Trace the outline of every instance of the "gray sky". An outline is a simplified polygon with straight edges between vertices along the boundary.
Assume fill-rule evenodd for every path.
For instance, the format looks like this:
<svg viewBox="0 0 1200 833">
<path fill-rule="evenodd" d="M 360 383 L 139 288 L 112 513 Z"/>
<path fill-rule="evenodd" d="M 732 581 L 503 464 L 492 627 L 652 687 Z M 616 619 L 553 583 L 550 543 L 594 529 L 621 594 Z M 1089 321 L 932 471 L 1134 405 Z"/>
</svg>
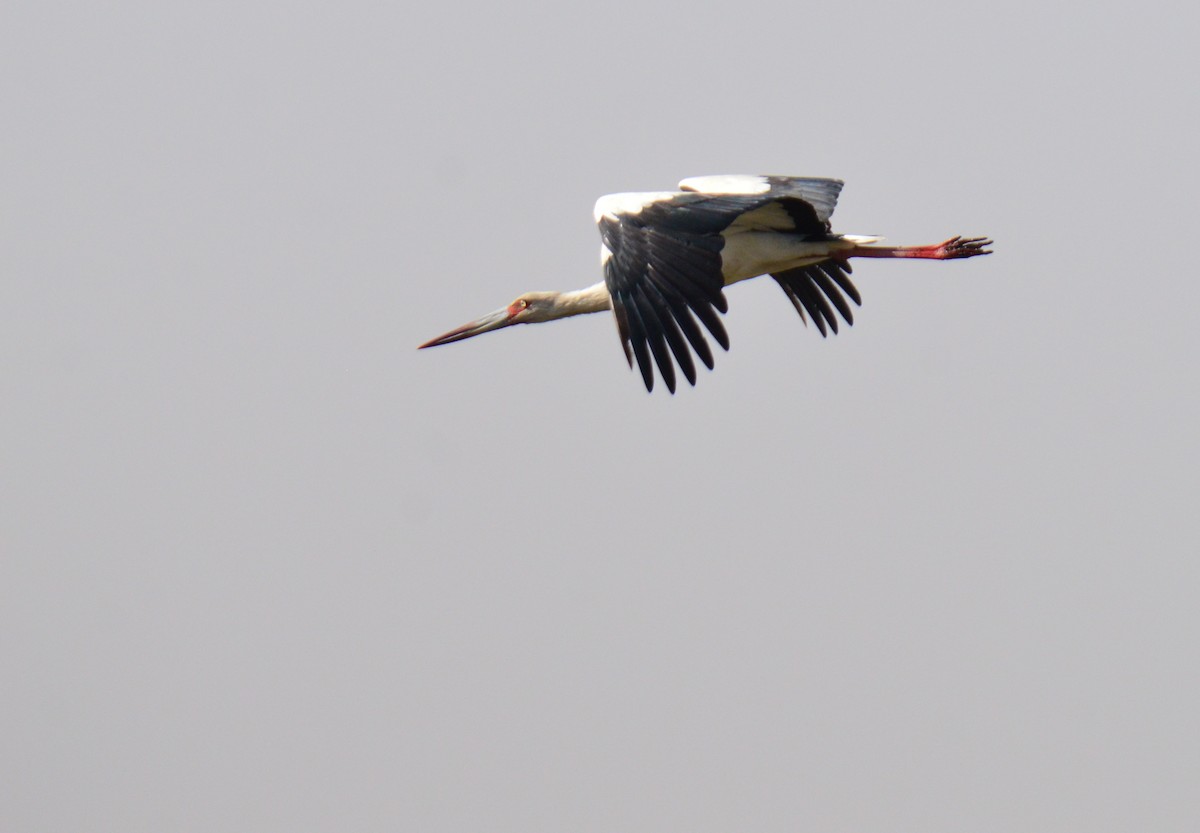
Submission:
<svg viewBox="0 0 1200 833">
<path fill-rule="evenodd" d="M 0 64 L 6 128 L 0 138 L 0 652 L 0 831 L 43 831 L 622 831 L 1194 831 L 1200 823 L 1200 613 L 1198 289 L 1190 245 L 1198 221 L 1196 5 L 912 3 L 685 5 L 647 0 L 576 5 L 509 4 L 23 3 L 5 9 Z M 415 345 L 533 289 L 575 289 L 600 279 L 592 201 L 607 191 L 670 189 L 684 175 L 774 173 L 845 178 L 835 229 L 921 244 L 964 233 L 994 236 L 995 256 L 953 263 L 863 261 L 854 272 L 865 301 L 853 328 L 823 342 L 769 280 L 729 290 L 731 350 L 679 396 L 647 395 L 624 361 L 610 315 L 520 328 L 427 352 Z"/>
</svg>

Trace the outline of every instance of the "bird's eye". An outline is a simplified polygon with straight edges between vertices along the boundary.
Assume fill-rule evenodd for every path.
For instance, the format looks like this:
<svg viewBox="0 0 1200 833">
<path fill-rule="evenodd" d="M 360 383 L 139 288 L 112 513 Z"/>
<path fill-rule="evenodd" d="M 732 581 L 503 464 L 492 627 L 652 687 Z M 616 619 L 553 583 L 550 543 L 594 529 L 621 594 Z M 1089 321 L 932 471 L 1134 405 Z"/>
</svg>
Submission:
<svg viewBox="0 0 1200 833">
<path fill-rule="evenodd" d="M 529 307 L 529 302 L 524 299 L 520 299 L 517 303 L 518 307 L 523 310 Z"/>
</svg>

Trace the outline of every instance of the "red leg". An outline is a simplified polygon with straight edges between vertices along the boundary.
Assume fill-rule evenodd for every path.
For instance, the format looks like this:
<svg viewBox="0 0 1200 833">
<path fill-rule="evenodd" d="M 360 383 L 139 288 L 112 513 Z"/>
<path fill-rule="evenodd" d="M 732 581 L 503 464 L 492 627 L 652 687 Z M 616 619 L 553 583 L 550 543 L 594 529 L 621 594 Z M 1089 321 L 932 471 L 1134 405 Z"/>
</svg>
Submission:
<svg viewBox="0 0 1200 833">
<path fill-rule="evenodd" d="M 990 254 L 991 250 L 984 248 L 992 244 L 992 240 L 985 238 L 964 238 L 957 236 L 935 245 L 899 247 L 891 246 L 858 245 L 844 254 L 845 257 L 948 259 L 955 259 Z"/>
</svg>

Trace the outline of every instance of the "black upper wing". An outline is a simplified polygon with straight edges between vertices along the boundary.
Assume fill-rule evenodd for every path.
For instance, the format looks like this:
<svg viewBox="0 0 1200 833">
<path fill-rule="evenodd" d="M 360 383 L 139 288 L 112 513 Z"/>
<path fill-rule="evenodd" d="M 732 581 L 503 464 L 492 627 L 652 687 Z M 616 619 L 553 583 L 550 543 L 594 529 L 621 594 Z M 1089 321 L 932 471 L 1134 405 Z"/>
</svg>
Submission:
<svg viewBox="0 0 1200 833">
<path fill-rule="evenodd" d="M 635 358 L 648 391 L 653 389 L 655 364 L 669 390 L 676 390 L 675 362 L 690 384 L 697 382 L 692 350 L 710 370 L 714 360 L 699 323 L 727 350 L 730 342 L 717 313 L 727 312 L 721 254 L 724 243 L 722 233 L 732 225 L 809 236 L 825 235 L 842 182 L 835 180 L 776 177 L 707 177 L 684 180 L 680 192 L 606 197 L 597 202 L 597 222 L 608 255 L 604 263 L 605 278 L 626 356 L 632 366 Z"/>
<path fill-rule="evenodd" d="M 840 180 L 825 178 L 812 178 L 781 176 L 739 176 L 712 176 L 688 178 L 680 183 L 680 190 L 716 196 L 732 196 L 757 197 L 765 202 L 782 201 L 791 209 L 797 209 L 795 219 L 798 225 L 820 224 L 826 231 L 844 183 Z M 805 204 L 807 208 L 800 208 L 799 203 Z"/>
</svg>

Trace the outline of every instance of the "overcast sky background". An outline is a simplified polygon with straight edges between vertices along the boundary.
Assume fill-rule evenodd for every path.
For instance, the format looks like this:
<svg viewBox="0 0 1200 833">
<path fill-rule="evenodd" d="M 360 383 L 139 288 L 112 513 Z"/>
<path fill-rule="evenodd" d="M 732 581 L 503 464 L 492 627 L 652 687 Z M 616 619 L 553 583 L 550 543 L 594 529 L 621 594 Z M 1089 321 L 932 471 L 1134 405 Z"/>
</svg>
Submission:
<svg viewBox="0 0 1200 833">
<path fill-rule="evenodd" d="M 1200 580 L 1197 217 L 1198 8 L 1191 2 L 688 4 L 643 0 L 559 6 L 522 0 L 504 4 L 13 2 L 2 12 L 0 172 L 0 831 L 219 831 L 689 831 L 1195 831 L 1200 823 Z M 575 289 L 600 279 L 592 201 L 605 192 L 671 188 L 684 175 L 774 173 L 845 178 L 834 228 L 916 245 L 963 233 L 994 236 L 994 256 L 952 263 L 861 261 L 854 272 L 865 301 L 853 328 L 823 341 L 768 280 L 728 291 L 731 349 L 694 389 L 648 395 L 625 363 L 610 315 L 516 329 L 425 352 L 414 346 L 533 289 Z"/>
</svg>

